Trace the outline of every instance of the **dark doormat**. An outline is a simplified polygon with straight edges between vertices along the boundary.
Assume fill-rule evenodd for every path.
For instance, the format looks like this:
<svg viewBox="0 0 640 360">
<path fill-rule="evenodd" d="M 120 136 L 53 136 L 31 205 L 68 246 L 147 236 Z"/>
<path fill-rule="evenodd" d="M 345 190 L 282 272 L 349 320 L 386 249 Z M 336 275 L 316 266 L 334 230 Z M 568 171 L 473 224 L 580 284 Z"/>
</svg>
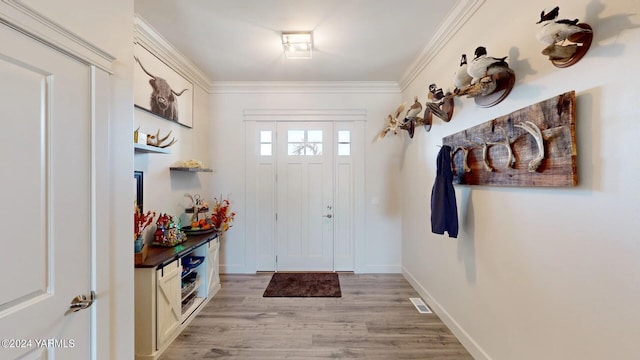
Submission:
<svg viewBox="0 0 640 360">
<path fill-rule="evenodd" d="M 272 278 L 268 286 L 262 297 L 341 297 L 341 292 L 338 273 L 295 273 L 279 272 L 273 274 Z"/>
</svg>

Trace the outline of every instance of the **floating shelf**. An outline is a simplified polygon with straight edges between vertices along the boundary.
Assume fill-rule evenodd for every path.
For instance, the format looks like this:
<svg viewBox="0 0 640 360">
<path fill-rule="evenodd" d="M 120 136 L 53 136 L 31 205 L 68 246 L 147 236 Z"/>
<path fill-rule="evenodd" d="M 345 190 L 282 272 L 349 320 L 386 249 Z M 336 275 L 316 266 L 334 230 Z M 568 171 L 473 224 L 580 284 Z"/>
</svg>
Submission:
<svg viewBox="0 0 640 360">
<path fill-rule="evenodd" d="M 199 168 L 179 167 L 170 167 L 171 172 L 172 171 L 176 171 L 195 172 L 213 172 L 213 170 L 208 168 Z"/>
<path fill-rule="evenodd" d="M 162 148 L 154 146 L 152 146 L 144 144 L 134 143 L 134 149 L 136 152 L 157 153 L 170 154 L 171 152 L 170 150 L 166 148 Z"/>
</svg>

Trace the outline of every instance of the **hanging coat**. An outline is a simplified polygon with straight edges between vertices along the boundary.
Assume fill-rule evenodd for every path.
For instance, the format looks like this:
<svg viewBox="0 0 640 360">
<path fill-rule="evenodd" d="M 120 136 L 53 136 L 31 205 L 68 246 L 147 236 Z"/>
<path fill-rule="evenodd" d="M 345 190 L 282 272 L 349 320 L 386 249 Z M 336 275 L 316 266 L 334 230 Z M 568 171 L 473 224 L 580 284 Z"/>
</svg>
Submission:
<svg viewBox="0 0 640 360">
<path fill-rule="evenodd" d="M 431 218 L 432 232 L 438 234 L 443 234 L 446 230 L 450 237 L 456 238 L 458 233 L 458 220 L 456 199 L 453 184 L 453 176 L 451 164 L 451 146 L 443 145 L 439 152 L 437 159 L 437 169 L 436 178 L 432 189 L 431 202 Z"/>
</svg>

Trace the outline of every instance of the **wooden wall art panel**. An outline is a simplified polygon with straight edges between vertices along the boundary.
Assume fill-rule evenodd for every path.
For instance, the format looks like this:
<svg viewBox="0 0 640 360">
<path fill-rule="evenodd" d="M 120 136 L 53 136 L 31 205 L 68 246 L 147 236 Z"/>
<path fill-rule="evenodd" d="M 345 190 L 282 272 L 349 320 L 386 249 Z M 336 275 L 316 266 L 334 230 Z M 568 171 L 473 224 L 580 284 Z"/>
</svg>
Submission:
<svg viewBox="0 0 640 360">
<path fill-rule="evenodd" d="M 472 185 L 566 187 L 577 186 L 576 140 L 575 135 L 575 92 L 571 91 L 516 111 L 506 115 L 443 138 L 443 144 L 452 147 L 452 167 L 454 175 L 454 183 Z"/>
</svg>

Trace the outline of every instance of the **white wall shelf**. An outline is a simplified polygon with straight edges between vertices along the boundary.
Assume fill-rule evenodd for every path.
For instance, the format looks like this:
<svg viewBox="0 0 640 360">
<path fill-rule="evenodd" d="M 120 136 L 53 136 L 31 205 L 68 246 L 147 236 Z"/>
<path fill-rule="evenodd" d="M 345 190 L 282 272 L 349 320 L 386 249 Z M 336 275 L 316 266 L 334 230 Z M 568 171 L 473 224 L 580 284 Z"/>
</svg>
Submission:
<svg viewBox="0 0 640 360">
<path fill-rule="evenodd" d="M 164 148 L 157 147 L 144 144 L 134 143 L 134 148 L 135 152 L 156 153 L 170 154 L 171 150 Z"/>
</svg>

